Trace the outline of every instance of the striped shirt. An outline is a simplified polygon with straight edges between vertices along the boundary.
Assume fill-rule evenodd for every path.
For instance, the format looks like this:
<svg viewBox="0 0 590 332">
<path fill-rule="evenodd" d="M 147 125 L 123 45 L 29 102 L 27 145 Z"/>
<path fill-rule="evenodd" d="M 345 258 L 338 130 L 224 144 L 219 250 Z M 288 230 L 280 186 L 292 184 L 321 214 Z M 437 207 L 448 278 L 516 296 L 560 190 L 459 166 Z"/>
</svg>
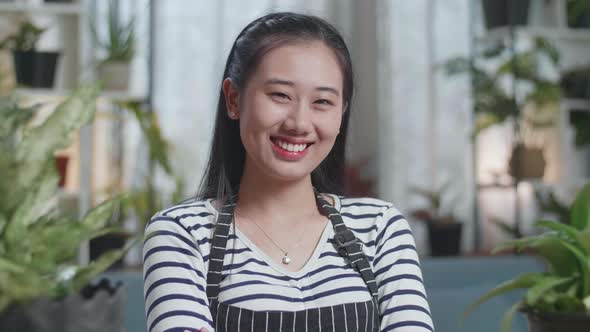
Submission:
<svg viewBox="0 0 590 332">
<path fill-rule="evenodd" d="M 218 213 L 209 200 L 171 207 L 156 214 L 147 225 L 143 256 L 144 262 L 144 291 L 147 320 L 149 331 L 181 331 L 203 327 L 213 330 L 206 292 L 206 285 L 211 237 Z M 371 296 L 362 278 L 338 253 L 333 244 L 334 232 L 331 223 L 327 223 L 318 244 L 309 260 L 302 269 L 296 272 L 289 271 L 274 262 L 235 227 L 231 228 L 224 259 L 223 276 L 220 286 L 219 302 L 246 309 L 261 311 L 294 311 L 370 300 Z M 410 332 L 434 331 L 414 241 L 409 225 L 396 208 L 384 201 L 371 198 L 347 198 L 330 194 L 345 224 L 363 244 L 363 249 L 374 271 L 378 287 L 378 302 L 380 307 L 381 331 Z"/>
</svg>

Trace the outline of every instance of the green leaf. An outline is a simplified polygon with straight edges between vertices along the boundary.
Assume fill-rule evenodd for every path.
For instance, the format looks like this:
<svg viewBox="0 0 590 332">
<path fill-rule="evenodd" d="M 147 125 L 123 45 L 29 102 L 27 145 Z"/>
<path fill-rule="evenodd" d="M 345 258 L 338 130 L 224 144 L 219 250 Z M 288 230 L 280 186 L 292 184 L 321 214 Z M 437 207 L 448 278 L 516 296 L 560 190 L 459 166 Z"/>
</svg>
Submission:
<svg viewBox="0 0 590 332">
<path fill-rule="evenodd" d="M 578 246 L 584 249 L 585 252 L 590 255 L 590 238 L 588 238 L 590 231 L 583 233 L 571 226 L 564 224 L 556 222 L 545 220 L 541 220 L 535 223 L 536 226 L 545 228 L 557 232 L 561 232 L 565 234 L 573 240 L 575 240 Z"/>
<path fill-rule="evenodd" d="M 533 286 L 528 290 L 525 296 L 525 300 L 528 307 L 534 307 L 541 296 L 542 296 L 548 291 L 554 288 L 563 284 L 574 280 L 574 277 L 564 277 L 546 276 L 540 280 Z"/>
<path fill-rule="evenodd" d="M 567 277 L 578 271 L 578 264 L 577 259 L 571 251 L 563 245 L 565 241 L 549 234 L 544 234 L 537 236 L 529 237 L 517 240 L 509 241 L 495 248 L 491 253 L 495 253 L 509 248 L 521 251 L 525 249 L 532 249 L 549 264 L 550 271 L 557 275 Z"/>
<path fill-rule="evenodd" d="M 77 291 L 86 285 L 92 278 L 108 269 L 111 265 L 121 258 L 127 251 L 137 243 L 137 240 L 134 240 L 127 243 L 124 248 L 117 250 L 111 250 L 104 254 L 98 259 L 92 262 L 88 265 L 78 270 L 72 280 L 71 287 L 72 290 Z"/>
<path fill-rule="evenodd" d="M 89 212 L 83 219 L 81 223 L 89 230 L 99 230 L 105 227 L 110 219 L 113 213 L 120 203 L 121 200 L 124 199 L 124 194 L 117 197 L 104 202 L 99 205 Z"/>
<path fill-rule="evenodd" d="M 501 322 L 501 329 L 500 327 L 501 332 L 510 332 L 512 328 L 512 324 L 514 316 L 514 315 L 519 309 L 521 305 L 520 301 L 511 306 L 509 310 L 507 310 Z"/>
<path fill-rule="evenodd" d="M 576 196 L 574 203 L 572 204 L 570 218 L 570 224 L 577 229 L 581 230 L 585 230 L 590 229 L 590 182 L 584 186 Z"/>
<path fill-rule="evenodd" d="M 540 280 L 544 278 L 545 274 L 541 273 L 533 272 L 529 272 L 521 275 L 511 280 L 505 282 L 496 287 L 482 296 L 473 303 L 466 309 L 464 313 L 464 318 L 483 303 L 490 299 L 494 297 L 512 290 L 532 287 L 534 285 Z"/>
<path fill-rule="evenodd" d="M 63 148 L 69 143 L 74 132 L 92 119 L 95 111 L 95 100 L 99 93 L 99 89 L 96 85 L 92 85 L 79 88 L 61 104 L 57 108 L 42 124 L 30 130 L 19 145 L 16 154 L 16 159 L 22 164 L 28 166 L 27 171 L 19 172 L 19 183 L 30 183 L 40 175 L 46 163 L 39 161 L 45 161 L 52 158 L 56 150 Z"/>
</svg>

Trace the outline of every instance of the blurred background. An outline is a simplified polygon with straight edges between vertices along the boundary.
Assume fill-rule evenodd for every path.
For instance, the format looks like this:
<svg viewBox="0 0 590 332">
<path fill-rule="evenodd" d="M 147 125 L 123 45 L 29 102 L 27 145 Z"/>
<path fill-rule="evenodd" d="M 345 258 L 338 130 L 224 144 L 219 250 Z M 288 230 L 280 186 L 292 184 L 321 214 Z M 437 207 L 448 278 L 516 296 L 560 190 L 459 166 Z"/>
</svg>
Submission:
<svg viewBox="0 0 590 332">
<path fill-rule="evenodd" d="M 109 222 L 125 230 L 96 238 L 80 247 L 81 262 L 97 257 L 106 250 L 123 246 L 127 238 L 140 234 L 149 218 L 159 210 L 194 195 L 206 164 L 225 58 L 237 34 L 250 21 L 271 11 L 293 11 L 321 16 L 337 26 L 352 53 L 356 84 L 349 139 L 346 184 L 348 195 L 378 197 L 392 202 L 405 214 L 412 227 L 421 256 L 435 323 L 439 331 L 476 330 L 456 323 L 463 308 L 490 287 L 521 269 L 541 269 L 539 262 L 507 253 L 489 263 L 490 250 L 504 241 L 541 233 L 534 223 L 540 219 L 563 220 L 577 191 L 590 179 L 590 0 L 413 0 L 249 0 L 192 1 L 188 0 L 71 0 L 0 0 L 0 94 L 17 95 L 22 105 L 41 105 L 40 117 L 46 116 L 81 83 L 101 80 L 105 86 L 96 101 L 97 112 L 92 122 L 77 133 L 70 146 L 54 154 L 60 176 L 59 205 L 61 212 L 76 216 L 118 193 L 130 194 Z M 141 278 L 141 249 L 136 244 L 111 272 L 133 284 Z M 480 332 L 485 324 L 495 331 L 511 297 L 491 303 L 489 309 L 474 313 L 470 321 Z M 142 324 L 143 300 L 132 296 L 126 324 Z"/>
</svg>

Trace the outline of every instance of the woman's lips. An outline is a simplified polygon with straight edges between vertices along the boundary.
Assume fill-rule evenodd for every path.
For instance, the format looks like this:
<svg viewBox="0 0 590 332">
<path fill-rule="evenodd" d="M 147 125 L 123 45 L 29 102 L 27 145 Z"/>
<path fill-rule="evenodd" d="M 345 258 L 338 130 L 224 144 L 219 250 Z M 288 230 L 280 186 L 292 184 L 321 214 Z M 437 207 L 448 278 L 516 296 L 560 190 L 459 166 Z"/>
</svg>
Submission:
<svg viewBox="0 0 590 332">
<path fill-rule="evenodd" d="M 281 159 L 289 161 L 297 161 L 303 158 L 308 153 L 309 147 L 313 144 L 291 144 L 285 141 L 275 138 L 271 138 L 271 143 L 273 150 L 277 156 Z M 304 150 L 299 151 L 301 148 Z"/>
</svg>

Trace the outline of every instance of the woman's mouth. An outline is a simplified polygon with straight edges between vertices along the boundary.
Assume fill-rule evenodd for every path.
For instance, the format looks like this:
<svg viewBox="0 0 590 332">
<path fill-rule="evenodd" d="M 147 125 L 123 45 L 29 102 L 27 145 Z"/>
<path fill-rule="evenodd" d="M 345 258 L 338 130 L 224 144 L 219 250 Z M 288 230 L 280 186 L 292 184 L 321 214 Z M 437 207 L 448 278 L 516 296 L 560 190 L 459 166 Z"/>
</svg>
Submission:
<svg viewBox="0 0 590 332">
<path fill-rule="evenodd" d="M 303 142 L 299 143 L 295 143 L 282 139 L 278 137 L 271 137 L 270 139 L 272 143 L 273 150 L 279 158 L 289 161 L 296 161 L 302 159 L 306 155 L 309 148 L 313 143 L 309 143 Z"/>
</svg>

